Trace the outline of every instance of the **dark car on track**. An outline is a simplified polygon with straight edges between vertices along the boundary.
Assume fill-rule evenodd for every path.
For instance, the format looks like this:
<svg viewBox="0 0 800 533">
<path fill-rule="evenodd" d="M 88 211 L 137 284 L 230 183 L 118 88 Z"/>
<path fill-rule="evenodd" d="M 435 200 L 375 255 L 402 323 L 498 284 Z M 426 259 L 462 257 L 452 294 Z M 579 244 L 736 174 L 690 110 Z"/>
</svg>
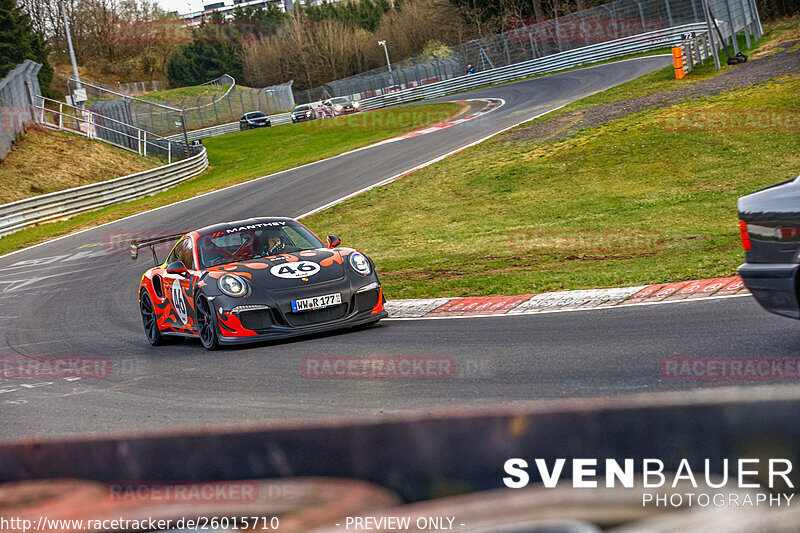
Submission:
<svg viewBox="0 0 800 533">
<path fill-rule="evenodd" d="M 335 97 L 330 99 L 323 101 L 323 106 L 327 107 L 331 111 L 332 116 L 336 116 L 346 114 L 358 113 L 360 104 L 352 101 L 346 97 Z"/>
<path fill-rule="evenodd" d="M 240 131 L 262 127 L 271 127 L 271 121 L 268 115 L 260 111 L 256 111 L 252 112 L 249 112 L 240 117 L 239 124 Z"/>
<path fill-rule="evenodd" d="M 800 176 L 740 198 L 738 202 L 740 236 L 745 252 L 746 263 L 738 268 L 745 285 L 763 307 L 771 312 L 800 320 L 800 282 L 798 278 L 800 270 Z"/>
<path fill-rule="evenodd" d="M 131 243 L 132 258 L 137 258 L 139 249 L 178 240 L 166 260 L 145 272 L 139 286 L 139 307 L 147 339 L 153 345 L 162 344 L 166 336 L 198 337 L 207 349 L 212 350 L 223 344 L 238 344 L 277 339 L 348 327 L 373 324 L 387 316 L 380 281 L 374 265 L 368 257 L 354 249 L 339 247 L 340 239 L 330 235 L 325 244 L 301 223 L 288 218 L 257 218 L 215 225 L 180 235 L 169 235 Z"/>
</svg>

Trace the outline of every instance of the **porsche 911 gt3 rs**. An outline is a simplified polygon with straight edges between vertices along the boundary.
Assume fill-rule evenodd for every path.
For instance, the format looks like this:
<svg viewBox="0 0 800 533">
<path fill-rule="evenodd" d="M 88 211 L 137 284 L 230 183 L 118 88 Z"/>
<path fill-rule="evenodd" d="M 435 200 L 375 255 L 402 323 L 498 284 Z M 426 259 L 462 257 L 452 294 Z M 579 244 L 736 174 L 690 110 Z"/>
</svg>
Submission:
<svg viewBox="0 0 800 533">
<path fill-rule="evenodd" d="M 131 255 L 135 260 L 141 248 L 177 241 L 165 261 L 159 264 L 154 252 L 155 266 L 144 273 L 139 288 L 139 305 L 146 337 L 152 345 L 162 344 L 167 336 L 197 337 L 211 351 L 220 345 L 257 342 L 375 323 L 387 316 L 380 281 L 374 265 L 368 257 L 354 249 L 339 247 L 341 240 L 329 235 L 325 244 L 301 223 L 288 218 L 258 218 L 210 226 L 184 234 L 177 234 L 131 242 Z"/>
</svg>

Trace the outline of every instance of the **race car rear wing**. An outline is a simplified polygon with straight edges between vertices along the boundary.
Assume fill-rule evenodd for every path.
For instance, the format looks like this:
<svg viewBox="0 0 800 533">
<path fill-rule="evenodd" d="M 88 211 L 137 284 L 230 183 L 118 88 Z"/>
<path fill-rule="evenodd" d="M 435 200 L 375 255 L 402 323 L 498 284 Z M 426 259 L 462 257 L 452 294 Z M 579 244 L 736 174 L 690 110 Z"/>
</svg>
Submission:
<svg viewBox="0 0 800 533">
<path fill-rule="evenodd" d="M 178 240 L 186 234 L 184 233 L 179 233 L 177 234 L 173 234 L 151 238 L 139 240 L 134 239 L 130 241 L 130 251 L 132 260 L 136 260 L 138 257 L 138 253 L 141 248 L 149 247 L 152 253 L 155 265 L 159 264 L 155 249 L 156 245 Z"/>
</svg>

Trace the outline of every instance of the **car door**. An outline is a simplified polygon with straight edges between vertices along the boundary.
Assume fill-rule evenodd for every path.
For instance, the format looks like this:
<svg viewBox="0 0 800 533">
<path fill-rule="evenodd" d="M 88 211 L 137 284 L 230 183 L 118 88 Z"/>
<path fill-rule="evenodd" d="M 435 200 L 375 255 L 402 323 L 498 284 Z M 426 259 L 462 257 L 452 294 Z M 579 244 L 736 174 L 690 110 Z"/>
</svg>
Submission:
<svg viewBox="0 0 800 533">
<path fill-rule="evenodd" d="M 167 266 L 177 261 L 181 261 L 190 273 L 186 276 L 178 274 L 164 273 L 165 287 L 165 296 L 169 301 L 174 312 L 166 314 L 168 321 L 166 325 L 180 332 L 189 333 L 196 332 L 194 305 L 192 297 L 192 280 L 196 271 L 194 257 L 193 242 L 191 237 L 184 237 L 173 249 L 167 260 Z"/>
</svg>

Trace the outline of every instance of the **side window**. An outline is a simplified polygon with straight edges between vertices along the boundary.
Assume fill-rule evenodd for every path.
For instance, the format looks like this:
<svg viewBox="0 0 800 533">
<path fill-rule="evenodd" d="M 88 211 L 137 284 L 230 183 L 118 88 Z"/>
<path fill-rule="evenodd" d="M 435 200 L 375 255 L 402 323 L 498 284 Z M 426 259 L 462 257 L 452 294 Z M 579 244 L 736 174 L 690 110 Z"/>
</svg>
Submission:
<svg viewBox="0 0 800 533">
<path fill-rule="evenodd" d="M 193 251 L 193 247 L 191 238 L 187 238 L 182 242 L 183 246 L 178 252 L 178 260 L 182 261 L 187 268 L 191 270 L 195 270 L 194 264 Z"/>
<path fill-rule="evenodd" d="M 168 265 L 176 261 L 181 261 L 189 269 L 194 269 L 194 264 L 192 250 L 192 242 L 190 238 L 185 238 L 176 245 L 168 257 L 167 262 Z"/>
</svg>

